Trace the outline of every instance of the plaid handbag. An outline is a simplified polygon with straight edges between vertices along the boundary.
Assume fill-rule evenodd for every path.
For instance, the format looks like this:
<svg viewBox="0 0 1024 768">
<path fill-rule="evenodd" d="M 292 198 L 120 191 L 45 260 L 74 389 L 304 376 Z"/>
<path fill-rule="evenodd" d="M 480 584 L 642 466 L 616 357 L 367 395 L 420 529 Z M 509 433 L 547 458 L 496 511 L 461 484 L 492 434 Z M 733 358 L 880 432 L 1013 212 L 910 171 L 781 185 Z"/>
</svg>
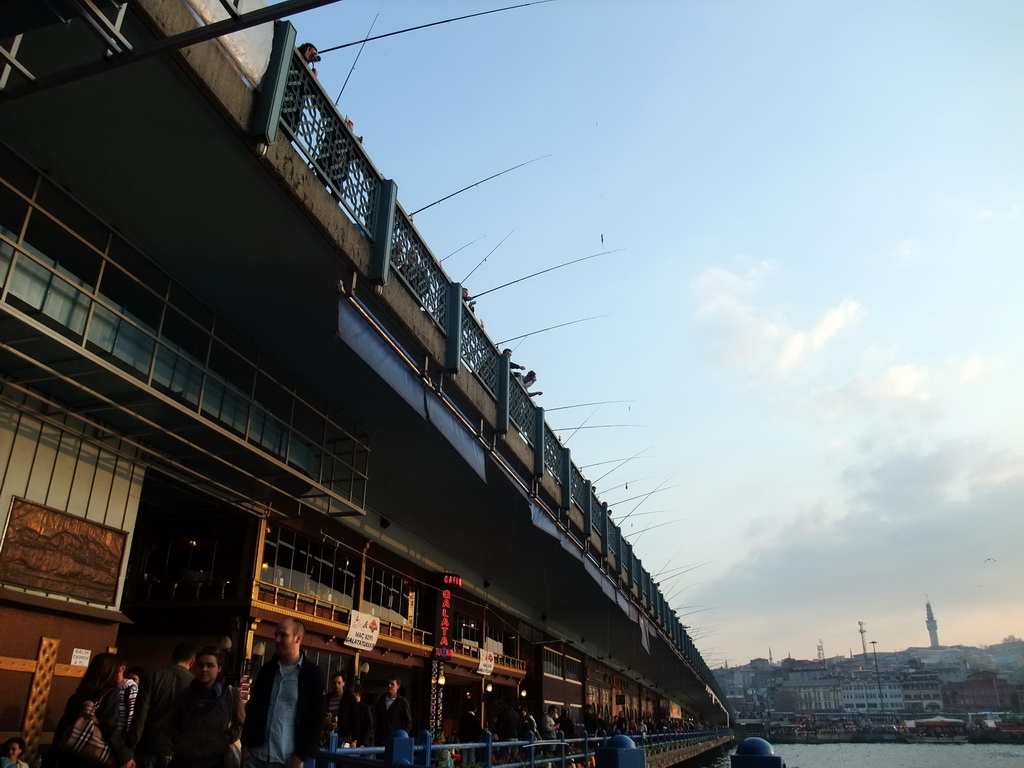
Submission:
<svg viewBox="0 0 1024 768">
<path fill-rule="evenodd" d="M 61 752 L 74 757 L 84 762 L 103 768 L 113 768 L 113 761 L 110 748 L 101 731 L 95 714 L 106 693 L 97 702 L 85 701 L 78 717 L 64 735 L 58 745 Z"/>
</svg>

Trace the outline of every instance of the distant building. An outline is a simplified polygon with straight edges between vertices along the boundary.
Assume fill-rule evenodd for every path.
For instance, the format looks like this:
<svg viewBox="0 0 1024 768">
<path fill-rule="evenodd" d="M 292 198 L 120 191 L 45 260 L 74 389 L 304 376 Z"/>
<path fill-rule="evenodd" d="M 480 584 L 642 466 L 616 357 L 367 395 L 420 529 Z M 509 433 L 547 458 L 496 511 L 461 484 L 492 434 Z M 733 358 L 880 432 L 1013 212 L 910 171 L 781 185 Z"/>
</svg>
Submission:
<svg viewBox="0 0 1024 768">
<path fill-rule="evenodd" d="M 911 671 L 906 674 L 902 681 L 903 695 L 906 711 L 911 712 L 937 712 L 943 709 L 942 691 L 942 685 L 938 676 L 932 673 Z"/>
<path fill-rule="evenodd" d="M 941 647 L 939 643 L 937 631 L 937 622 L 934 616 L 930 601 L 926 600 L 926 627 L 928 631 L 930 640 L 930 648 L 937 649 Z"/>
<path fill-rule="evenodd" d="M 948 683 L 943 686 L 943 697 L 948 709 L 972 712 L 994 711 L 999 712 L 1018 708 L 1018 698 L 1015 688 L 995 673 L 987 671 L 973 672 L 964 682 Z"/>
<path fill-rule="evenodd" d="M 805 712 L 813 713 L 818 712 L 843 712 L 842 684 L 839 680 L 825 679 L 788 681 L 784 683 L 778 688 L 778 703 L 777 708 L 784 711 Z"/>
<path fill-rule="evenodd" d="M 844 711 L 865 714 L 873 714 L 886 711 L 891 712 L 899 712 L 904 710 L 903 686 L 898 682 L 890 680 L 882 680 L 880 684 L 875 678 L 863 677 L 845 682 L 841 685 L 842 701 L 842 707 Z"/>
</svg>

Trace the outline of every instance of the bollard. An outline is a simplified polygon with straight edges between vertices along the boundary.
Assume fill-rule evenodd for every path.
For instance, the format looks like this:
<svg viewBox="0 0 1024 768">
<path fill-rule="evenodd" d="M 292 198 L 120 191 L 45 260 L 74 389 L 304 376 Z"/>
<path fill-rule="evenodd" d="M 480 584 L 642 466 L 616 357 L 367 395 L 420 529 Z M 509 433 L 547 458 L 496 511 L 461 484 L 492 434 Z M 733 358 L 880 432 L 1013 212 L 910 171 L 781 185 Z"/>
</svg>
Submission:
<svg viewBox="0 0 1024 768">
<path fill-rule="evenodd" d="M 764 739 L 754 737 L 746 739 L 738 745 L 735 754 L 731 756 L 731 768 L 786 768 L 785 764 L 780 756 L 776 756 L 772 745 Z"/>
<path fill-rule="evenodd" d="M 644 750 L 637 747 L 630 737 L 620 734 L 613 736 L 607 740 L 606 745 L 595 750 L 596 764 L 597 768 L 646 768 L 646 756 Z"/>
<path fill-rule="evenodd" d="M 398 766 L 409 766 L 413 764 L 414 740 L 403 730 L 397 729 L 393 734 L 389 742 L 385 745 L 384 760 L 384 766 L 391 768 Z"/>
</svg>

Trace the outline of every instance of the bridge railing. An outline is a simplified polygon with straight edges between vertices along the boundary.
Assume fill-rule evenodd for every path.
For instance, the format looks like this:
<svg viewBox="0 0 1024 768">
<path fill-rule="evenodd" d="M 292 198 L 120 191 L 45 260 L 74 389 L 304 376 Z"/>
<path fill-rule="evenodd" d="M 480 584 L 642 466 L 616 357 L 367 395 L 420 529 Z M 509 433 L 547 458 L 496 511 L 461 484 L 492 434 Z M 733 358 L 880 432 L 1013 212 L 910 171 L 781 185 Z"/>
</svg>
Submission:
<svg viewBox="0 0 1024 768">
<path fill-rule="evenodd" d="M 329 741 L 313 760 L 307 761 L 307 768 L 396 768 L 400 765 L 450 767 L 457 764 L 465 768 L 472 766 L 491 767 L 499 764 L 505 768 L 535 768 L 538 764 L 566 768 L 573 763 L 588 765 L 598 749 L 607 745 L 614 733 L 600 732 L 594 736 L 584 732 L 580 737 L 565 739 L 560 731 L 554 740 L 539 740 L 531 734 L 524 740 L 497 741 L 489 731 L 484 731 L 479 742 L 459 742 L 435 743 L 429 731 L 423 730 L 413 740 L 403 731 L 396 732 L 390 745 L 382 746 L 349 748 L 338 745 L 337 734 L 332 734 Z M 644 734 L 626 734 L 649 755 L 663 753 L 733 736 L 729 729 L 693 731 L 669 731 Z M 388 755 L 396 759 L 391 763 L 387 762 Z"/>
<path fill-rule="evenodd" d="M 386 280 L 392 271 L 451 344 L 457 345 L 459 363 L 474 374 L 501 407 L 502 392 L 507 398 L 507 419 L 535 452 L 534 474 L 549 474 L 562 489 L 558 505 L 565 508 L 575 504 L 585 513 L 600 506 L 598 499 L 586 499 L 585 480 L 547 424 L 537 423 L 541 411 L 518 381 L 501 382 L 500 354 L 466 303 L 456 309 L 449 304 L 457 300 L 451 281 L 414 226 L 412 220 L 397 203 L 395 188 L 375 167 L 352 128 L 294 48 L 294 27 L 280 36 L 275 28 L 275 52 L 261 88 L 261 100 L 253 132 L 270 138 L 280 128 L 287 135 L 373 247 L 374 271 L 378 279 Z M 678 641 L 683 628 L 651 612 L 652 626 L 666 628 L 665 637 L 683 652 L 707 685 L 717 686 L 694 648 Z M 646 585 L 650 578 L 630 579 L 631 571 L 617 567 L 610 573 L 646 612 L 651 610 L 642 586 L 634 595 L 634 584 Z M 591 529 L 591 520 L 585 520 L 581 538 L 585 543 Z M 602 537 L 607 526 L 592 526 Z"/>
</svg>

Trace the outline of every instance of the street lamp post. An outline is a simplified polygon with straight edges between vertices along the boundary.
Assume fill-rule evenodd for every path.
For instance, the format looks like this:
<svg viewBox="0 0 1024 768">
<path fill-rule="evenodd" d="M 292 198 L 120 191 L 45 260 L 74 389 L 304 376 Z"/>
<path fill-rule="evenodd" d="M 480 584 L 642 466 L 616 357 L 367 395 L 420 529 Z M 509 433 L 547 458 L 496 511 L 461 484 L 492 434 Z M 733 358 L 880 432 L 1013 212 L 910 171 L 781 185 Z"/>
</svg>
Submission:
<svg viewBox="0 0 1024 768">
<path fill-rule="evenodd" d="M 884 711 L 884 703 L 882 693 L 882 689 L 879 669 L 877 655 L 877 641 L 870 641 L 873 649 L 875 672 L 876 670 L 876 677 L 879 699 L 879 708 Z"/>
</svg>

